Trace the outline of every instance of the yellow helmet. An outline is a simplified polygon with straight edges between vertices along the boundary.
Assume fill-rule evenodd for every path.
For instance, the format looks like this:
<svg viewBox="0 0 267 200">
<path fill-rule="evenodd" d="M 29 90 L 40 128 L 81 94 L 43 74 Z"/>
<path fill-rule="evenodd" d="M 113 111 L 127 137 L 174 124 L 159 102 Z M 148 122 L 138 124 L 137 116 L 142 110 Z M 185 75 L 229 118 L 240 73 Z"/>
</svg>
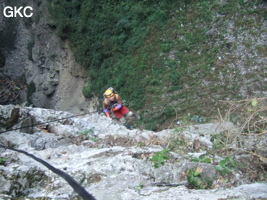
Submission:
<svg viewBox="0 0 267 200">
<path fill-rule="evenodd" d="M 113 90 L 109 89 L 107 89 L 104 94 L 105 97 L 109 98 L 113 96 L 114 94 Z"/>
</svg>

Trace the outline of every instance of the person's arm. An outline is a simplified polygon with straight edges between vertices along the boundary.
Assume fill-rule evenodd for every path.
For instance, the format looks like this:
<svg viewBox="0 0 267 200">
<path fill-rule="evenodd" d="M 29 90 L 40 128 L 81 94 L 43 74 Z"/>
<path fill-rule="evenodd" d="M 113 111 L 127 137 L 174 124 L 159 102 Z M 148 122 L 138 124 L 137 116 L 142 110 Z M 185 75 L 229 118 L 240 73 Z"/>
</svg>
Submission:
<svg viewBox="0 0 267 200">
<path fill-rule="evenodd" d="M 123 103 L 121 98 L 117 93 L 117 102 L 118 102 L 116 106 L 110 110 L 113 111 L 113 112 L 118 110 L 121 109 L 122 105 L 122 103 Z"/>
<path fill-rule="evenodd" d="M 103 104 L 102 108 L 103 106 L 103 111 L 106 115 L 109 119 L 110 118 L 110 114 L 108 109 L 108 105 L 106 103 L 104 99 Z"/>
</svg>

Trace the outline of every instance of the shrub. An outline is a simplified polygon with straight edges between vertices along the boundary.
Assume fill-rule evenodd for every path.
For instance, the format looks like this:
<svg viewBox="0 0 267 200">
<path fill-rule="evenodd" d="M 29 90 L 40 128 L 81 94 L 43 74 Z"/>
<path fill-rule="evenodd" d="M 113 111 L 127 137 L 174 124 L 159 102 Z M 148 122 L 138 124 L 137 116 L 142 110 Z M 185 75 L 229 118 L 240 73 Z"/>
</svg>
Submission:
<svg viewBox="0 0 267 200">
<path fill-rule="evenodd" d="M 254 16 L 257 6 L 251 6 L 261 4 L 260 0 L 244 3 L 240 1 L 229 0 L 222 5 L 210 0 L 200 1 L 186 0 L 176 1 L 172 0 L 164 1 L 94 1 L 90 0 L 70 1 L 55 1 L 49 0 L 50 12 L 55 21 L 53 25 L 60 37 L 68 39 L 77 61 L 83 66 L 94 72 L 91 76 L 92 85 L 90 90 L 83 92 L 87 95 L 94 92 L 98 97 L 102 97 L 102 91 L 106 88 L 112 86 L 118 90 L 122 96 L 134 110 L 141 110 L 147 107 L 161 106 L 163 102 L 174 103 L 168 100 L 169 95 L 178 94 L 175 102 L 188 101 L 182 108 L 177 111 L 178 116 L 188 112 L 196 113 L 200 116 L 205 116 L 210 113 L 214 114 L 214 106 L 216 106 L 216 100 L 225 98 L 225 87 L 230 88 L 226 95 L 230 98 L 236 96 L 242 84 L 230 83 L 226 85 L 227 80 L 222 84 L 218 84 L 219 73 L 224 77 L 237 71 L 229 68 L 227 64 L 219 71 L 220 66 L 213 71 L 212 68 L 218 64 L 218 54 L 225 54 L 225 34 L 227 34 L 226 22 L 220 17 L 216 17 L 215 13 L 224 13 L 228 19 L 234 16 L 243 16 L 247 12 Z M 162 117 L 156 119 L 156 125 L 162 118 L 166 120 L 173 119 L 175 115 L 168 115 L 170 112 L 164 112 Z M 197 104 L 206 96 L 212 97 L 205 99 L 205 105 L 200 108 Z M 168 94 L 160 101 L 154 97 L 164 94 Z M 229 62 L 233 63 L 239 58 L 231 58 Z M 197 121 L 205 122 L 205 118 L 199 117 Z M 259 73 L 259 80 L 263 80 L 263 73 Z M 218 31 L 208 34 L 209 29 Z M 202 99 L 198 99 L 199 93 L 203 94 Z M 148 122 L 151 128 L 154 122 Z M 151 109 L 150 114 L 156 114 Z M 259 27 L 261 22 L 255 23 Z M 237 28 L 235 35 L 240 30 Z M 255 32 L 260 29 L 256 27 Z M 263 15 L 263 9 L 260 14 Z"/>
<path fill-rule="evenodd" d="M 93 96 L 92 93 L 92 84 L 90 83 L 88 83 L 86 87 L 83 88 L 83 95 L 88 98 L 92 97 Z"/>
<path fill-rule="evenodd" d="M 186 174 L 189 185 L 190 186 L 193 188 L 198 189 L 206 189 L 210 188 L 212 184 L 212 180 L 210 180 L 210 178 L 201 176 L 202 172 L 202 168 L 198 167 L 194 168 L 196 169 L 188 169 Z"/>
<path fill-rule="evenodd" d="M 0 165 L 3 165 L 6 159 L 4 157 L 0 157 Z"/>
<path fill-rule="evenodd" d="M 236 161 L 234 160 L 232 156 L 228 156 L 230 157 L 227 157 L 219 162 L 219 165 L 217 165 L 216 164 L 215 169 L 220 172 L 222 176 L 224 176 L 230 172 L 232 171 L 230 170 L 235 170 L 236 166 L 237 167 L 241 165 Z"/>
<path fill-rule="evenodd" d="M 154 156 L 152 157 L 151 161 L 154 162 L 154 166 L 155 168 L 159 168 L 162 164 L 162 167 L 165 163 L 165 160 L 169 160 L 169 158 L 168 154 L 170 151 L 169 149 L 165 149 L 159 152 L 156 152 Z"/>
</svg>

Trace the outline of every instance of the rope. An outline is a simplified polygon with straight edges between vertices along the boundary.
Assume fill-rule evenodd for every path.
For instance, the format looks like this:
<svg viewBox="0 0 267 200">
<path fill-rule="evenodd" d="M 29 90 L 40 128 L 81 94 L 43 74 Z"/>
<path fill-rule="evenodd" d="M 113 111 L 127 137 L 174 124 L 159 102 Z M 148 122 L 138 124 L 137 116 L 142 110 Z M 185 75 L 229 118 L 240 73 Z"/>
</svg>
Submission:
<svg viewBox="0 0 267 200">
<path fill-rule="evenodd" d="M 84 187 L 83 187 L 68 174 L 65 172 L 59 169 L 54 167 L 47 162 L 25 151 L 17 149 L 3 145 L 0 144 L 0 148 L 8 149 L 14 151 L 24 154 L 30 157 L 36 161 L 42 164 L 50 170 L 64 179 L 74 190 L 77 193 L 84 199 L 82 200 L 96 200 L 91 194 L 86 191 Z"/>
<path fill-rule="evenodd" d="M 83 116 L 89 114 L 96 113 L 99 111 L 93 111 L 95 112 L 84 113 L 86 114 L 74 115 L 69 117 L 58 119 L 57 119 L 50 121 L 40 123 L 36 124 L 33 124 L 17 128 L 9 129 L 8 129 L 5 131 L 0 132 L 0 134 L 5 133 L 11 131 L 20 130 L 20 129 L 32 127 L 40 125 L 47 124 L 58 121 L 63 120 L 64 120 L 76 117 Z"/>
<path fill-rule="evenodd" d="M 0 144 L 0 148 L 8 149 L 14 151 L 24 154 L 30 157 L 36 161 L 42 164 L 50 170 L 64 179 L 74 190 L 77 193 L 81 196 L 83 200 L 96 200 L 93 195 L 86 191 L 84 187 L 83 187 L 68 174 L 65 172 L 59 169 L 54 167 L 45 161 L 25 151 L 17 149 L 7 146 Z M 30 125 L 18 128 L 11 129 L 5 130 L 7 131 L 0 132 L 0 134 L 3 133 L 15 130 L 23 129 L 24 128 L 31 127 L 35 126 L 54 122 L 62 120 L 70 119 L 71 118 L 85 115 L 99 112 L 97 111 L 93 111 L 95 112 L 91 112 L 78 115 L 74 115 L 69 117 L 58 119 L 53 120 L 41 123 L 35 124 Z"/>
</svg>

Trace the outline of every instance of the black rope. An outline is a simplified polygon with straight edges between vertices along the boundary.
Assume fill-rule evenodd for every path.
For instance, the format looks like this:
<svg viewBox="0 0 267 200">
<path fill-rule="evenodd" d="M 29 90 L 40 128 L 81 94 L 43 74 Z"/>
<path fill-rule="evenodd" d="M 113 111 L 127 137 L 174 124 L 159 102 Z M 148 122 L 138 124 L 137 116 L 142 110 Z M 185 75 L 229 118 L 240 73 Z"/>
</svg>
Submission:
<svg viewBox="0 0 267 200">
<path fill-rule="evenodd" d="M 47 124 L 58 121 L 63 120 L 64 120 L 76 117 L 85 115 L 95 113 L 99 112 L 98 111 L 94 111 L 94 112 L 85 113 L 85 114 L 76 115 L 69 117 L 58 119 L 57 119 L 50 121 L 40 123 L 36 124 L 33 124 L 17 128 L 9 129 L 8 129 L 5 131 L 0 132 L 0 134 L 11 131 L 20 130 L 20 129 L 32 127 L 40 125 Z"/>
<path fill-rule="evenodd" d="M 26 155 L 30 157 L 36 161 L 42 164 L 52 171 L 53 172 L 61 177 L 67 181 L 69 185 L 73 188 L 76 193 L 84 199 L 82 200 L 97 200 L 89 193 L 76 181 L 68 174 L 65 172 L 59 169 L 54 167 L 45 161 L 25 151 L 6 146 L 0 144 L 0 148 L 8 149 L 14 151 L 25 154 Z"/>
</svg>

